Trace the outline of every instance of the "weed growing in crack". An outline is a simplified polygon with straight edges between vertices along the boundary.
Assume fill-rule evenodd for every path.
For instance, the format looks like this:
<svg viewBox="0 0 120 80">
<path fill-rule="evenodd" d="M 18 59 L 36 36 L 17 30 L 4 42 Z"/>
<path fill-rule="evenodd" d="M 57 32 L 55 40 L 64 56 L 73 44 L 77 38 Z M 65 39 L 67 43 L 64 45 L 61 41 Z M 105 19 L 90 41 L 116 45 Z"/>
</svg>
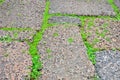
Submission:
<svg viewBox="0 0 120 80">
<path fill-rule="evenodd" d="M 50 17 L 48 13 L 49 9 L 49 4 L 51 3 L 47 0 L 46 3 L 45 11 L 43 15 L 44 17 L 43 16 L 43 21 L 41 29 L 34 35 L 33 40 L 32 42 L 28 42 L 29 46 L 30 46 L 29 51 L 30 54 L 32 58 L 32 64 L 33 62 L 32 69 L 32 70 L 30 74 L 30 79 L 33 80 L 37 80 L 38 76 L 39 76 L 43 73 L 41 73 L 42 65 L 42 61 L 40 61 L 40 56 L 38 52 L 37 46 L 38 46 L 40 40 L 41 40 L 45 30 L 48 28 L 48 21 L 49 17 Z"/>
<path fill-rule="evenodd" d="M 114 10 L 116 14 L 115 18 L 112 19 L 119 21 L 120 21 L 120 12 L 119 8 L 115 5 L 114 0 L 108 0 L 109 4 L 111 5 Z"/>
</svg>

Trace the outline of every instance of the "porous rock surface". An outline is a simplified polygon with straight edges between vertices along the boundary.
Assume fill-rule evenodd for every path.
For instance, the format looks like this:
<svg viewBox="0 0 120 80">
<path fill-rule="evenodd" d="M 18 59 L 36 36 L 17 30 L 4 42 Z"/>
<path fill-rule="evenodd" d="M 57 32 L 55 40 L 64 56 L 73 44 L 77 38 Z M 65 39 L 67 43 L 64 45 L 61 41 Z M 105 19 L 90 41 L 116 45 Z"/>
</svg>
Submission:
<svg viewBox="0 0 120 80">
<path fill-rule="evenodd" d="M 0 27 L 16 27 L 20 28 L 27 27 L 34 29 L 40 29 L 42 22 L 44 9 L 45 7 L 45 2 L 47 1 L 43 0 L 5 0 L 5 2 L 1 5 L 0 6 Z"/>
<path fill-rule="evenodd" d="M 16 42 L 8 42 L 10 43 L 5 42 L 1 43 L 3 42 L 0 42 L 0 80 L 25 80 L 26 77 L 29 77 L 29 73 L 31 72 L 30 66 L 32 66 L 31 56 L 29 55 L 28 50 L 29 49 L 28 45 L 24 42 L 18 42 L 14 41 Z"/>
<path fill-rule="evenodd" d="M 80 19 L 78 18 L 65 16 L 54 16 L 49 19 L 49 23 L 67 23 L 76 24 L 80 24 Z"/>
<path fill-rule="evenodd" d="M 41 60 L 43 63 L 42 75 L 40 79 L 38 80 L 89 80 L 94 76 L 94 72 L 95 70 L 93 65 L 89 60 L 87 56 L 86 48 L 85 47 L 81 37 L 79 27 L 71 25 L 60 25 L 52 27 L 51 27 L 46 30 L 43 36 L 43 38 L 40 42 L 38 48 L 39 52 L 41 56 Z M 69 39 L 71 38 L 74 40 L 70 42 L 67 40 Z M 57 34 L 57 36 L 54 36 L 54 34 Z"/>
<path fill-rule="evenodd" d="M 58 13 L 69 14 L 84 15 L 115 15 L 115 13 L 112 8 L 110 4 L 109 4 L 107 0 L 50 0 L 50 9 L 49 13 Z"/>
<path fill-rule="evenodd" d="M 120 10 L 120 0 L 114 0 L 115 3 Z"/>
<path fill-rule="evenodd" d="M 33 36 L 35 35 L 36 31 L 34 30 L 27 30 L 21 31 L 17 30 L 11 31 L 0 30 L 0 38 L 2 38 L 9 37 L 14 40 L 25 41 L 26 40 L 33 41 Z"/>
<path fill-rule="evenodd" d="M 119 37 L 120 33 L 120 21 L 115 21 L 106 19 L 102 19 L 96 18 L 97 19 L 93 19 L 89 20 L 90 19 L 85 20 L 85 22 L 84 31 L 88 34 L 87 41 L 95 46 L 94 47 L 94 48 L 105 49 L 120 49 L 120 35 Z M 93 22 L 94 25 L 90 25 L 90 22 Z"/>
<path fill-rule="evenodd" d="M 114 51 L 110 50 L 108 51 L 104 50 L 104 51 L 97 52 L 96 55 L 96 63 L 95 68 L 96 66 L 96 71 L 100 78 L 100 80 L 120 80 L 120 51 Z"/>
</svg>

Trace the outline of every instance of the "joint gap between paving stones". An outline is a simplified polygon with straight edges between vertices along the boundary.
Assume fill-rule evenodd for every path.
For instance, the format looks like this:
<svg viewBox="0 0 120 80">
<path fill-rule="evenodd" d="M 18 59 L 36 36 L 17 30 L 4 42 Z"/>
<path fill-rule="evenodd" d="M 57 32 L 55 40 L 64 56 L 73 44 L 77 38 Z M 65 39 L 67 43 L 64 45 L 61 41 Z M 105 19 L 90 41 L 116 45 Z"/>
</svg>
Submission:
<svg viewBox="0 0 120 80">
<path fill-rule="evenodd" d="M 32 58 L 32 64 L 33 62 L 32 69 L 30 76 L 30 79 L 33 80 L 38 80 L 36 79 L 42 75 L 41 71 L 42 69 L 42 62 L 40 60 L 40 56 L 38 52 L 37 45 L 38 47 L 39 42 L 42 38 L 42 36 L 44 33 L 44 31 L 48 28 L 48 24 L 49 14 L 48 16 L 49 6 L 50 2 L 47 0 L 46 3 L 45 7 L 45 11 L 43 15 L 43 20 L 41 29 L 33 36 L 33 41 L 31 42 L 27 41 L 28 45 L 29 43 L 30 49 L 29 47 L 29 52 Z"/>
<path fill-rule="evenodd" d="M 116 20 L 120 21 L 120 10 L 119 9 L 115 4 L 114 0 L 108 0 L 109 3 L 113 9 L 115 11 L 116 15 L 114 19 L 115 20 Z"/>
</svg>

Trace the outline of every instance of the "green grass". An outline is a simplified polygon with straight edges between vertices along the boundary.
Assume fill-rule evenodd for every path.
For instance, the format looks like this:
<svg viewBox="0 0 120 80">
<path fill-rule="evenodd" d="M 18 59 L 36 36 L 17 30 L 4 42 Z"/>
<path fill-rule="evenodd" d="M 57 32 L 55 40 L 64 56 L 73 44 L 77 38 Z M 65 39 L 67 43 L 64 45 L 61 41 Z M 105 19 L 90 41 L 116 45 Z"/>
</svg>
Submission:
<svg viewBox="0 0 120 80">
<path fill-rule="evenodd" d="M 3 4 L 5 0 L 0 0 L 0 5 L 2 5 Z"/>
</svg>

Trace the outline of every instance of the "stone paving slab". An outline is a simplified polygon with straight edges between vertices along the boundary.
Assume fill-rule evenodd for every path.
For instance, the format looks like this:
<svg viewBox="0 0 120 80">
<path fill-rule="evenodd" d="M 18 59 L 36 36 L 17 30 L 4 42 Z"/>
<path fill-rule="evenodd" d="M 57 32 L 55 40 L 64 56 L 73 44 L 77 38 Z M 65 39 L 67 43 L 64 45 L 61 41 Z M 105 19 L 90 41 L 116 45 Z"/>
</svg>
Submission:
<svg viewBox="0 0 120 80">
<path fill-rule="evenodd" d="M 120 10 L 120 0 L 114 0 L 115 3 L 118 7 Z"/>
<path fill-rule="evenodd" d="M 49 13 L 56 13 L 69 14 L 84 15 L 115 15 L 115 13 L 112 8 L 111 5 L 106 1 L 108 0 L 50 0 L 50 8 Z"/>
<path fill-rule="evenodd" d="M 32 41 L 33 39 L 34 34 L 35 36 L 36 31 L 34 30 L 27 30 L 21 31 L 17 30 L 11 31 L 0 30 L 0 39 L 5 38 L 6 36 L 6 40 L 8 38 L 10 38 L 14 40 L 24 41 L 27 40 Z"/>
<path fill-rule="evenodd" d="M 110 50 L 108 51 L 104 50 L 104 51 L 97 52 L 96 55 L 96 63 L 95 67 L 96 65 L 96 70 L 100 78 L 100 80 L 120 80 L 120 51 L 114 51 Z"/>
<path fill-rule="evenodd" d="M 76 24 L 80 24 L 80 19 L 78 18 L 65 16 L 54 16 L 49 19 L 49 23 L 67 23 Z"/>
<path fill-rule="evenodd" d="M 45 0 L 5 0 L 5 3 L 0 6 L 0 27 L 11 27 L 24 28 L 22 27 L 26 28 L 27 27 L 35 29 L 40 29 L 42 22 L 43 14 L 45 6 Z"/>
<path fill-rule="evenodd" d="M 24 42 L 19 42 L 13 41 L 15 42 L 8 42 L 10 43 L 4 42 L 0 42 L 0 80 L 25 80 L 26 77 L 29 77 L 29 73 L 31 72 L 30 66 L 32 66 L 32 62 L 31 57 L 28 52 L 29 48 L 29 46 Z"/>
<path fill-rule="evenodd" d="M 94 71 L 95 71 L 94 67 L 90 61 L 89 60 L 87 56 L 86 47 L 85 47 L 80 34 L 80 30 L 78 26 L 68 25 L 59 25 L 57 26 L 51 27 L 46 30 L 43 36 L 43 38 L 40 42 L 38 46 L 38 49 L 41 56 L 41 61 L 43 62 L 42 77 L 38 80 L 90 80 L 93 76 L 94 78 Z"/>
<path fill-rule="evenodd" d="M 120 49 L 120 35 L 119 37 L 120 33 L 120 21 L 117 21 L 105 19 L 100 19 L 96 18 L 95 20 L 91 19 L 92 20 L 88 19 L 84 22 L 86 22 L 84 27 L 85 33 L 86 33 L 88 34 L 87 41 L 94 45 L 94 48 L 105 49 Z M 91 25 L 88 24 L 95 24 L 90 26 Z M 92 22 L 94 23 L 91 23 Z"/>
</svg>

